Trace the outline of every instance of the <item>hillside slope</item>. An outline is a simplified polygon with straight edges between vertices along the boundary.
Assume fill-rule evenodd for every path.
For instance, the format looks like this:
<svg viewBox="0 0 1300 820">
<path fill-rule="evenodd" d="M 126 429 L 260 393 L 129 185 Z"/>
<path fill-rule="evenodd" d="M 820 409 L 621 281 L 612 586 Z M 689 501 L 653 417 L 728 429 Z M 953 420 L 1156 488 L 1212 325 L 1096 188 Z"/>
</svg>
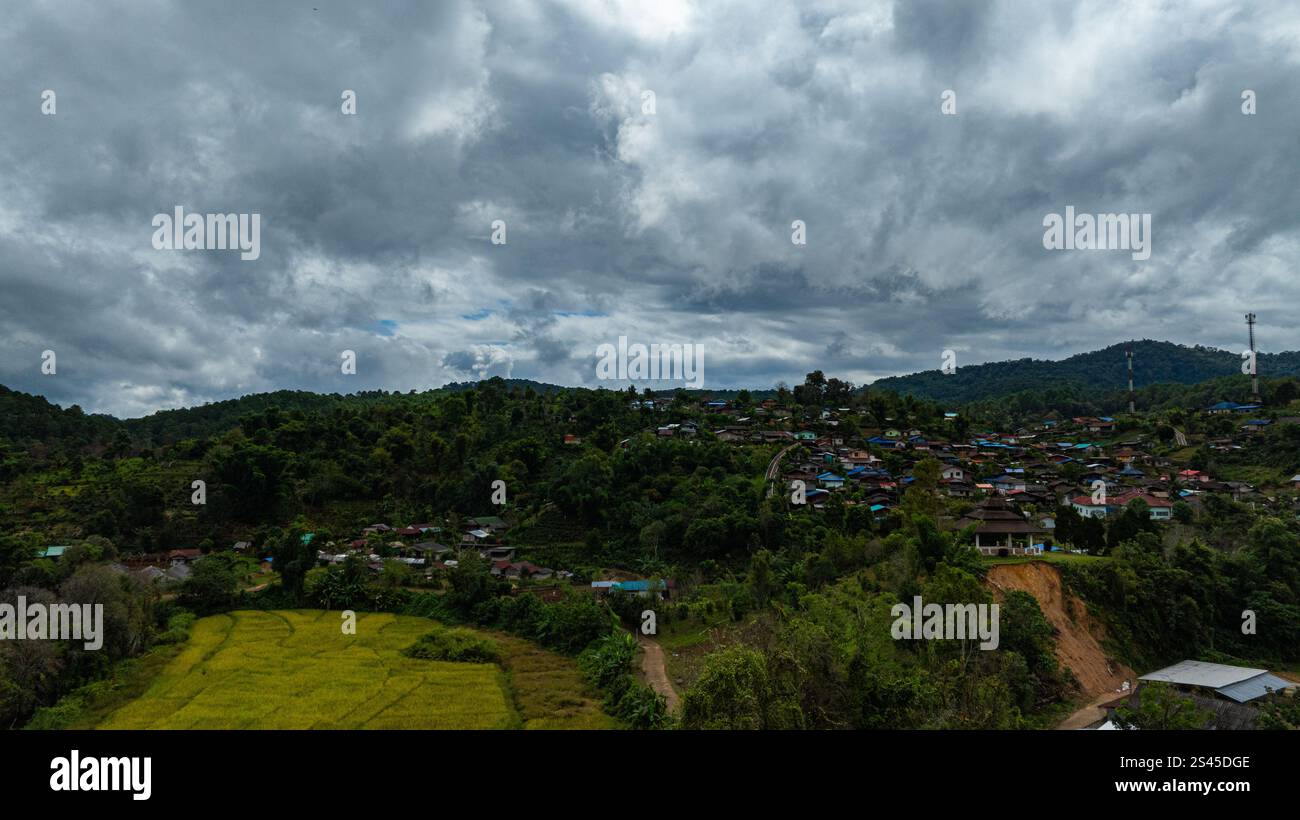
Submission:
<svg viewBox="0 0 1300 820">
<path fill-rule="evenodd" d="M 1099 622 L 1092 617 L 1083 601 L 1073 594 L 1064 590 L 1059 571 L 1044 561 L 992 566 L 987 576 L 987 582 L 999 596 L 1009 590 L 1020 590 L 1033 595 L 1044 615 L 1056 631 L 1055 642 L 1059 661 L 1075 675 L 1083 695 L 1090 699 L 1118 691 L 1126 679 L 1131 685 L 1137 681 L 1133 670 L 1108 656 L 1102 645 L 1106 633 Z"/>
</svg>

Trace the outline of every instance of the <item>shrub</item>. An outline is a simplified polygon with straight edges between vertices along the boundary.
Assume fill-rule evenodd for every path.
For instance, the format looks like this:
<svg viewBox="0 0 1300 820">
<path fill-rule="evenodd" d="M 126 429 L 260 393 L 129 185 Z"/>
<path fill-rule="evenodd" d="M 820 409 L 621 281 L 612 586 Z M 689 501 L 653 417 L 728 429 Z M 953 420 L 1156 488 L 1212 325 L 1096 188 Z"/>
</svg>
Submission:
<svg viewBox="0 0 1300 820">
<path fill-rule="evenodd" d="M 499 663 L 500 653 L 496 643 L 475 633 L 468 629 L 437 626 L 434 630 L 424 635 L 414 644 L 403 650 L 403 654 L 409 657 L 422 659 L 472 663 Z"/>
<path fill-rule="evenodd" d="M 155 639 L 155 644 L 170 644 L 181 643 L 188 639 L 191 627 L 197 619 L 197 616 L 190 612 L 181 610 L 169 617 L 166 630 L 159 634 Z"/>
</svg>

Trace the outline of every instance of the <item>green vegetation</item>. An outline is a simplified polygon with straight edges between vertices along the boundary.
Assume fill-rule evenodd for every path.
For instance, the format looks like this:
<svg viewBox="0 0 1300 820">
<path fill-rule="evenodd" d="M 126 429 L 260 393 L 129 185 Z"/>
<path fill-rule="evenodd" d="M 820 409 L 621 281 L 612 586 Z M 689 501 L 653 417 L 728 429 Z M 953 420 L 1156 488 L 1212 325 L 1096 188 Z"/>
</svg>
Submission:
<svg viewBox="0 0 1300 820">
<path fill-rule="evenodd" d="M 494 641 L 480 636 L 467 628 L 448 628 L 437 625 L 432 631 L 420 637 L 418 641 L 402 651 L 407 657 L 458 662 L 483 663 L 496 663 L 500 661 L 500 652 Z"/>
<path fill-rule="evenodd" d="M 920 595 L 934 601 L 992 602 L 987 568 L 1031 559 L 983 557 L 972 548 L 973 532 L 951 526 L 983 498 L 974 486 L 1012 469 L 1048 486 L 1015 500 L 1026 520 L 1053 517 L 1052 543 L 1081 551 L 1043 554 L 1107 629 L 1114 655 L 1143 669 L 1187 657 L 1285 665 L 1300 663 L 1300 522 L 1289 477 L 1300 470 L 1300 424 L 1280 423 L 1243 432 L 1241 416 L 1198 412 L 1213 401 L 1248 398 L 1245 378 L 1220 372 L 1224 353 L 1142 343 L 1137 354 L 1155 372 L 1212 382 L 1144 385 L 1138 393 L 1142 411 L 1095 428 L 1070 416 L 1118 411 L 1128 396 L 1092 383 L 1122 384 L 1122 348 L 1068 360 L 1076 376 L 1035 386 L 1047 362 L 960 369 L 932 399 L 874 384 L 870 391 L 816 372 L 794 388 L 735 393 L 725 414 L 693 394 L 547 388 L 497 379 L 435 391 L 322 396 L 284 391 L 124 422 L 57 408 L 35 397 L 0 391 L 15 421 L 0 433 L 0 589 L 5 599 L 104 601 L 109 611 L 105 651 L 92 654 L 58 641 L 24 652 L 0 644 L 0 722 L 11 725 L 98 725 L 131 713 L 120 697 L 163 698 L 139 690 L 150 674 L 174 697 L 178 724 L 215 719 L 216 707 L 188 688 L 234 661 L 212 639 L 255 647 L 235 625 L 243 619 L 289 667 L 277 671 L 303 699 L 312 700 L 336 660 L 347 676 L 364 672 L 345 651 L 318 655 L 271 626 L 310 617 L 295 610 L 356 610 L 366 619 L 418 617 L 419 629 L 379 648 L 402 681 L 439 673 L 471 699 L 494 690 L 504 705 L 478 712 L 488 725 L 670 726 L 664 700 L 636 679 L 628 633 L 653 608 L 683 702 L 676 723 L 693 728 L 1037 727 L 1051 724 L 1079 693 L 1052 651 L 1054 636 L 1034 598 L 1005 595 L 1000 648 L 981 652 L 969 641 L 908 641 L 891 638 L 892 607 Z M 1122 464 L 1135 464 L 1175 502 L 1171 522 L 1155 522 L 1141 497 L 1102 519 L 1081 516 L 1061 499 L 1083 491 L 1096 470 L 1114 478 Z M 495 574 L 460 539 L 471 516 L 500 516 L 518 558 L 567 573 L 542 583 Z M 779 468 L 809 478 L 867 463 L 874 478 L 855 477 L 810 505 L 797 505 L 764 474 L 777 452 L 786 453 Z M 391 534 L 362 532 L 378 522 L 426 525 L 419 538 L 448 543 L 460 563 L 411 569 Z M 151 582 L 132 571 L 177 547 L 201 551 L 183 582 Z M 615 592 L 597 599 L 587 582 L 615 578 L 674 579 L 669 600 Z M 1266 419 L 1300 413 L 1295 378 L 1277 375 L 1263 383 Z M 369 708 L 397 694 L 383 690 L 348 712 L 320 711 L 331 725 L 364 725 Z M 269 714 L 234 674 L 230 709 L 253 720 Z M 942 479 L 943 463 L 963 466 L 965 492 Z M 191 481 L 207 481 L 207 504 L 190 504 Z M 1257 616 L 1257 633 L 1242 634 L 1242 612 Z M 496 480 L 508 487 L 506 504 L 491 503 Z M 667 435 L 677 424 L 698 424 L 696 435 Z M 329 565 L 317 552 L 348 552 L 356 553 Z M 275 713 L 293 721 L 306 714 L 289 705 Z M 68 545 L 61 557 L 40 557 L 50 545 Z M 1289 359 L 1277 358 L 1267 372 L 1282 375 Z M 1260 490 L 1223 483 L 1243 479 L 1260 483 Z M 403 715 L 401 697 L 383 716 Z M 432 707 L 430 720 L 455 723 Z"/>
<path fill-rule="evenodd" d="M 1210 712 L 1197 706 L 1191 698 L 1180 696 L 1172 686 L 1159 682 L 1144 683 L 1139 705 L 1134 710 L 1125 705 L 1116 709 L 1116 721 L 1122 728 L 1153 730 L 1193 730 L 1203 728 L 1210 717 Z"/>
<path fill-rule="evenodd" d="M 1146 533 L 1114 550 L 1109 561 L 1063 565 L 1065 582 L 1100 614 L 1122 659 L 1136 667 L 1154 668 L 1186 658 L 1198 658 L 1210 655 L 1248 659 L 1265 664 L 1294 662 L 1300 649 L 1300 611 L 1294 590 L 1300 589 L 1300 555 L 1295 536 L 1281 520 L 1263 518 L 1245 534 L 1246 546 L 1232 555 L 1195 541 L 1166 550 L 1155 535 Z M 1254 633 L 1243 634 L 1243 611 L 1255 612 Z"/>
</svg>

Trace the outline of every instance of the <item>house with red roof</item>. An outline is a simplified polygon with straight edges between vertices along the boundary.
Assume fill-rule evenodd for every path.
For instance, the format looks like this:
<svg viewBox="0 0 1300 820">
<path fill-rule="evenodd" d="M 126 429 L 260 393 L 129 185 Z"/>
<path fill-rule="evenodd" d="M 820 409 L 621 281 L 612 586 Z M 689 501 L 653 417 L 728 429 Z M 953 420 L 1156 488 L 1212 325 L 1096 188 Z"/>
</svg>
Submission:
<svg viewBox="0 0 1300 820">
<path fill-rule="evenodd" d="M 1172 519 L 1173 503 L 1166 498 L 1162 498 L 1137 490 L 1131 490 L 1125 492 L 1109 494 L 1095 501 L 1091 495 L 1077 495 L 1071 501 L 1072 506 L 1083 516 L 1101 518 L 1119 514 L 1129 502 L 1140 499 L 1148 506 L 1150 519 L 1154 521 L 1168 521 Z"/>
</svg>

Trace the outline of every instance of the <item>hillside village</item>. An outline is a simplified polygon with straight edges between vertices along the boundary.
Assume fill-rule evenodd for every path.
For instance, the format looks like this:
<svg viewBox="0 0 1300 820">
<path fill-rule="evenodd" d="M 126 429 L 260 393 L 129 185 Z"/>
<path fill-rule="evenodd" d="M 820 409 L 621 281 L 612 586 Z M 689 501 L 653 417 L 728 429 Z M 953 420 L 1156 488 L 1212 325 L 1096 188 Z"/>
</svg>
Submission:
<svg viewBox="0 0 1300 820">
<path fill-rule="evenodd" d="M 833 499 L 848 507 L 865 507 L 877 521 L 885 520 L 914 480 L 917 464 L 929 458 L 939 462 L 938 490 L 950 499 L 968 500 L 974 507 L 950 524 L 975 527 L 976 546 L 986 555 L 1005 556 L 1066 549 L 1054 536 L 1056 508 L 1069 507 L 1086 519 L 1114 518 L 1132 501 L 1142 501 L 1152 522 L 1172 522 L 1180 502 L 1195 512 L 1206 494 L 1222 494 L 1247 505 L 1290 517 L 1300 516 L 1300 474 L 1285 484 L 1259 488 L 1246 481 L 1226 480 L 1156 452 L 1158 443 L 1151 435 L 1129 432 L 1111 417 L 1058 418 L 1053 413 L 1032 426 L 960 436 L 958 412 L 944 413 L 943 428 L 924 430 L 887 419 L 884 426 L 873 426 L 865 414 L 848 407 L 824 408 L 815 417 L 796 422 L 788 409 L 769 398 L 750 410 L 717 400 L 702 403 L 700 410 L 727 418 L 728 424 L 711 432 L 719 440 L 737 444 L 778 444 L 786 447 L 772 462 L 785 487 L 803 487 L 807 506 L 820 511 Z M 1205 409 L 1206 416 L 1234 414 L 1235 433 L 1206 439 L 1208 449 L 1223 452 L 1241 450 L 1269 425 L 1300 425 L 1300 415 L 1258 419 L 1261 405 L 1222 402 Z M 701 424 L 687 420 L 656 427 L 656 436 L 693 438 L 701 434 Z M 655 411 L 667 411 L 668 401 L 654 401 Z"/>
<path fill-rule="evenodd" d="M 1227 480 L 1158 452 L 1169 448 L 1150 434 L 1128 430 L 1121 421 L 1111 417 L 1060 418 L 1052 412 L 1034 424 L 1012 430 L 959 433 L 969 428 L 957 412 L 944 412 L 941 427 L 922 429 L 888 417 L 881 426 L 864 407 L 824 407 L 795 419 L 793 409 L 769 397 L 745 406 L 733 400 L 707 399 L 684 411 L 678 398 L 634 399 L 631 410 L 685 418 L 645 428 L 644 435 L 692 442 L 711 438 L 734 446 L 779 446 L 768 467 L 769 494 L 783 492 L 792 497 L 791 505 L 822 513 L 832 504 L 864 512 L 887 531 L 889 518 L 917 477 L 917 465 L 931 460 L 938 464 L 936 488 L 957 513 L 943 518 L 948 529 L 972 528 L 972 545 L 989 558 L 1064 552 L 1089 554 L 1088 538 L 1062 537 L 1057 532 L 1058 508 L 1072 509 L 1084 522 L 1114 520 L 1131 502 L 1140 502 L 1152 522 L 1170 523 L 1198 512 L 1206 495 L 1218 494 L 1270 514 L 1300 518 L 1300 473 L 1284 484 L 1260 487 L 1244 481 Z M 396 525 L 376 521 L 350 539 L 319 544 L 320 565 L 339 564 L 351 555 L 360 558 L 376 574 L 392 559 L 430 578 L 456 565 L 463 551 L 470 550 L 491 565 L 491 574 L 513 581 L 572 582 L 575 573 L 517 559 L 529 544 L 504 542 L 511 525 L 502 516 L 455 517 L 458 526 L 419 522 Z M 1204 409 L 1205 417 L 1230 417 L 1233 433 L 1205 438 L 1204 447 L 1217 452 L 1240 451 L 1271 425 L 1300 425 L 1300 416 L 1261 416 L 1262 405 L 1219 402 Z M 134 557 L 120 566 L 162 583 L 183 581 L 200 550 L 184 548 Z M 252 541 L 237 541 L 230 547 L 237 553 L 256 554 Z M 58 558 L 67 545 L 49 546 L 41 557 Z M 580 435 L 564 434 L 564 446 L 582 445 Z M 636 437 L 619 441 L 619 448 L 637 447 Z M 1096 544 L 1105 531 L 1093 528 L 1090 542 Z"/>
</svg>

